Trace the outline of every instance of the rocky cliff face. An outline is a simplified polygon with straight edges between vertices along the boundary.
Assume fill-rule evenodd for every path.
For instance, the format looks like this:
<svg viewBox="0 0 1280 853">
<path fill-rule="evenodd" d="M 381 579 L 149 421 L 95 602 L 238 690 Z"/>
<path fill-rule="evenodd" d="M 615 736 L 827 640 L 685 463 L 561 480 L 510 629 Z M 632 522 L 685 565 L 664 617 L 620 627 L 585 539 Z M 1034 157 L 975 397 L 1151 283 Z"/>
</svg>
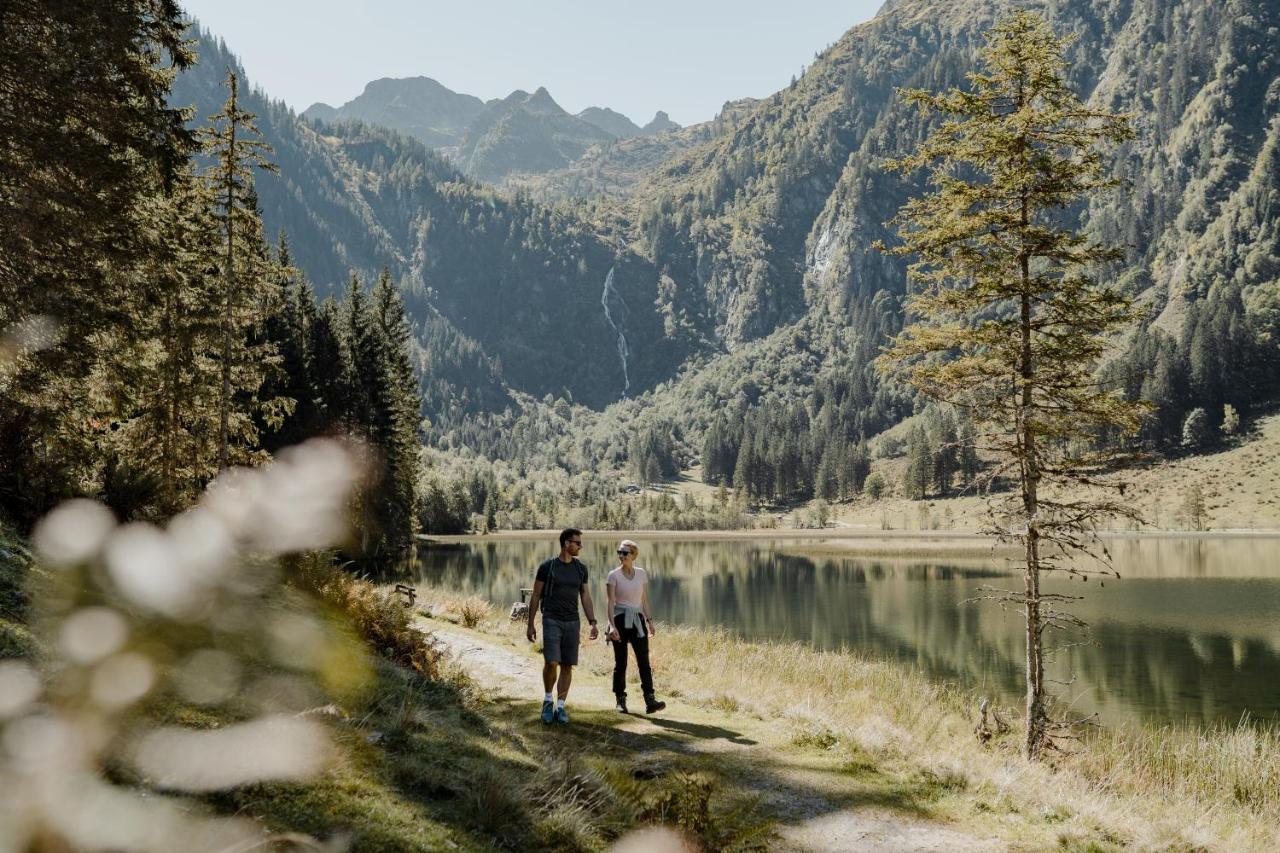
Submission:
<svg viewBox="0 0 1280 853">
<path fill-rule="evenodd" d="M 667 270 L 727 346 L 737 346 L 814 312 L 830 313 L 856 325 L 876 293 L 902 294 L 905 270 L 869 248 L 875 239 L 891 237 L 883 225 L 921 186 L 880 169 L 881 159 L 911 150 L 929 130 L 894 94 L 897 87 L 943 88 L 964 83 L 987 27 L 1014 4 L 899 0 L 828 48 L 796 84 L 754 106 L 737 128 L 663 166 L 635 196 L 633 207 L 646 254 Z M 1280 115 L 1280 63 L 1274 50 L 1280 7 L 1264 0 L 1170 4 L 1156 0 L 1067 0 L 1052 6 L 1054 28 L 1078 36 L 1069 53 L 1073 83 L 1088 102 L 1134 114 L 1140 138 L 1111 154 L 1116 173 L 1130 183 L 1127 191 L 1095 201 L 1079 214 L 1087 229 L 1131 247 L 1129 261 L 1117 273 L 1175 328 L 1178 303 L 1204 297 L 1214 285 L 1233 282 L 1248 294 L 1276 278 L 1275 161 L 1277 122 Z"/>
</svg>

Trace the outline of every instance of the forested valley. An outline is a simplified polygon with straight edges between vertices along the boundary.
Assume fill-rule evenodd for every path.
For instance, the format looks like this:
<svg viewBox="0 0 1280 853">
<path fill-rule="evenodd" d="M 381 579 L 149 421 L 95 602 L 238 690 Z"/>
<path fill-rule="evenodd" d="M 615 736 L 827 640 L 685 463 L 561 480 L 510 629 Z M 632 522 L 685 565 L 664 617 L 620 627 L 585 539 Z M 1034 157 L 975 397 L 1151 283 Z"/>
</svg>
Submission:
<svg viewBox="0 0 1280 853">
<path fill-rule="evenodd" d="M 466 271 L 504 282 L 510 297 L 502 306 L 531 347 L 558 336 L 537 321 L 555 317 L 557 295 L 572 307 L 562 335 L 584 348 L 568 371 L 559 365 L 525 376 L 485 307 L 462 301 L 479 291 L 458 285 L 463 273 L 433 279 L 454 254 L 452 244 L 415 231 L 401 268 L 429 283 L 428 301 L 451 326 L 444 350 L 428 347 L 423 361 L 438 368 L 423 380 L 445 399 L 445 386 L 503 388 L 460 419 L 460 409 L 427 400 L 428 443 L 439 483 L 463 484 L 476 514 L 499 483 L 501 526 L 550 523 L 566 501 L 586 509 L 611 499 L 622 484 L 666 478 L 699 462 L 701 479 L 728 487 L 751 505 L 786 506 L 820 496 L 827 501 L 865 495 L 866 459 L 907 460 L 872 480 L 876 493 L 942 497 L 964 487 L 959 456 L 967 445 L 955 415 L 934 408 L 871 364 L 904 321 L 905 263 L 873 249 L 877 240 L 895 243 L 889 222 L 904 201 L 923 190 L 922 178 L 903 178 L 883 170 L 883 161 L 912 149 L 934 126 L 910 113 L 894 89 L 915 86 L 934 91 L 962 83 L 983 31 L 1000 12 L 956 3 L 941 13 L 929 2 L 895 2 L 818 54 L 791 86 L 747 108 L 733 104 L 704 130 L 714 135 L 692 150 L 674 154 L 624 197 L 545 207 L 568 232 L 602 235 L 610 242 L 604 255 L 578 249 L 585 275 L 554 284 L 527 264 L 514 274 L 501 259 L 475 256 Z M 1162 459 L 1221 447 L 1244 434 L 1277 395 L 1277 76 L 1269 47 L 1276 11 L 1266 5 L 1071 2 L 1055 6 L 1053 26 L 1077 36 L 1067 52 L 1071 86 L 1091 105 L 1134 115 L 1137 135 L 1106 155 L 1121 190 L 1078 205 L 1068 213 L 1086 234 L 1126 248 L 1123 257 L 1098 271 L 1135 300 L 1140 314 L 1111 348 L 1099 380 L 1153 408 L 1124 449 Z M 423 308 L 435 330 L 419 337 L 440 345 L 445 322 Z M 535 244 L 558 241 L 556 227 L 541 229 Z M 362 126 L 321 125 L 329 133 L 355 133 Z M 473 368 L 446 369 L 464 351 Z M 525 300 L 540 304 L 532 325 Z M 618 335 L 626 337 L 626 358 L 619 358 Z M 1099 447 L 1120 440 L 1099 434 Z"/>
</svg>

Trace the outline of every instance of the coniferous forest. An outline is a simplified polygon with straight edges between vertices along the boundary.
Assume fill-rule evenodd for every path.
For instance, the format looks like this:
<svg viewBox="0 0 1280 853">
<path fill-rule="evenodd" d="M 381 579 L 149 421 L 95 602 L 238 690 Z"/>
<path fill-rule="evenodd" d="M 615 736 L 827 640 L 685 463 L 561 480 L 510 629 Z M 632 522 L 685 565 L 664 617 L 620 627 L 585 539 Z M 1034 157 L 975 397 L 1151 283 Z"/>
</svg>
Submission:
<svg viewBox="0 0 1280 853">
<path fill-rule="evenodd" d="M 5 405 L 0 416 L 0 504 L 6 517 L 24 528 L 65 498 L 84 495 L 100 498 L 122 519 L 166 519 L 190 505 L 217 474 L 231 465 L 256 465 L 282 447 L 316 436 L 351 435 L 371 460 L 355 557 L 380 562 L 405 554 L 416 531 L 420 393 L 412 361 L 409 326 L 399 289 L 385 270 L 374 283 L 352 275 L 344 291 L 318 302 L 312 287 L 295 265 L 286 233 L 265 234 L 257 187 L 259 176 L 278 172 L 234 71 L 220 78 L 220 108 L 200 117 L 167 101 L 174 77 L 197 62 L 182 10 L 174 3 L 20 3 L 6 10 L 3 135 L 4 233 L 0 323 L 6 330 Z"/>
</svg>

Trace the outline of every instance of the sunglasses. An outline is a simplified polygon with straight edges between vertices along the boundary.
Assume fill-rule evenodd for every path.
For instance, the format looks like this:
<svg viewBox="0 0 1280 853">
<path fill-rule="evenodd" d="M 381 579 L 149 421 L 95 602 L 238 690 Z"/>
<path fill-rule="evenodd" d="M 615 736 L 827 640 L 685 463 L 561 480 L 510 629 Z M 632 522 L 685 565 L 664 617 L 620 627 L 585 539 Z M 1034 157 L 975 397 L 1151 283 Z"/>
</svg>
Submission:
<svg viewBox="0 0 1280 853">
<path fill-rule="evenodd" d="M 583 543 L 581 540 L 567 540 L 565 544 L 568 545 L 576 545 L 581 547 Z"/>
<path fill-rule="evenodd" d="M 626 549 L 619 549 L 616 553 L 620 556 L 628 556 L 631 552 Z"/>
</svg>

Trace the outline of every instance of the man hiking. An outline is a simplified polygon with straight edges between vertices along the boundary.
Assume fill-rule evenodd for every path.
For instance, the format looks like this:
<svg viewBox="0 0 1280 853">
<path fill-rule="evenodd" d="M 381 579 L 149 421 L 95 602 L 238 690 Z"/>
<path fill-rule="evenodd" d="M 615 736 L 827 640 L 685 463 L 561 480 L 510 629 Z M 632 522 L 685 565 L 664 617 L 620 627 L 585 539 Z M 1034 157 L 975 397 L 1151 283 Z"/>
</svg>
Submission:
<svg viewBox="0 0 1280 853">
<path fill-rule="evenodd" d="M 541 716 L 542 722 L 567 724 L 569 720 L 565 705 L 572 679 L 572 668 L 577 664 L 580 633 L 578 602 L 580 598 L 590 626 L 590 640 L 598 639 L 598 630 L 587 580 L 587 568 L 576 558 L 582 547 L 582 532 L 575 528 L 567 528 L 560 533 L 560 554 L 544 562 L 538 568 L 528 612 L 527 638 L 531 642 L 536 641 L 535 617 L 541 604 L 543 613 L 543 650 L 544 658 L 543 679 L 545 695 Z M 553 695 L 553 686 L 558 694 Z"/>
</svg>

